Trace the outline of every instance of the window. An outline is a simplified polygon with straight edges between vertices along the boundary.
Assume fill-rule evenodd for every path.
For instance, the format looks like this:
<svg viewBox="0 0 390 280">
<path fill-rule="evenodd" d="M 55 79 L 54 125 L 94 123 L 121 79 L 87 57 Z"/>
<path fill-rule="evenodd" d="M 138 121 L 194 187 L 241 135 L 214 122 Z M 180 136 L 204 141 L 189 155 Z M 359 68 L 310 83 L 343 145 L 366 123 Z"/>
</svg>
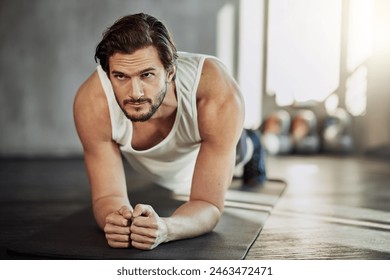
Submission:
<svg viewBox="0 0 390 280">
<path fill-rule="evenodd" d="M 294 0 L 271 0 L 269 4 L 267 63 L 267 93 L 275 96 L 278 106 L 285 106 L 313 101 L 322 102 L 339 87 L 340 67 L 341 29 L 341 0 Z"/>
</svg>

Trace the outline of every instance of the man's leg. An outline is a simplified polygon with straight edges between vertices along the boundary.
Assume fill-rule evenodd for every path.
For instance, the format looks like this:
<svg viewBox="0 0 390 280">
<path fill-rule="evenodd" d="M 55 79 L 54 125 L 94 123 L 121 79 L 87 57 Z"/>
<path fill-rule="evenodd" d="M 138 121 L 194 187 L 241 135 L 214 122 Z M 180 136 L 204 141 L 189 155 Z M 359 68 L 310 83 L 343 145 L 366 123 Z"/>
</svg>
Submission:
<svg viewBox="0 0 390 280">
<path fill-rule="evenodd" d="M 262 184 L 266 179 L 265 155 L 265 151 L 261 143 L 260 138 L 260 134 L 258 131 L 250 130 L 243 130 L 241 137 L 237 146 L 236 153 L 236 168 L 235 177 L 242 177 L 245 185 L 251 186 L 257 184 Z"/>
</svg>

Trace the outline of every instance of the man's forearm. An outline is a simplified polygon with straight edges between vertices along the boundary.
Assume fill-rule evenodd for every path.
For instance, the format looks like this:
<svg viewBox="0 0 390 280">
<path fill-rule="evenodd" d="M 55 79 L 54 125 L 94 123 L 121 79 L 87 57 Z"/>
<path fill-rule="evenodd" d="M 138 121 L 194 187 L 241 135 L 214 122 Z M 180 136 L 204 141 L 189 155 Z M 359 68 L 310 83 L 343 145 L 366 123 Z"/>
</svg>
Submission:
<svg viewBox="0 0 390 280">
<path fill-rule="evenodd" d="M 215 206 L 205 201 L 196 200 L 187 202 L 181 206 L 174 212 L 172 216 L 164 219 L 167 225 L 168 231 L 167 238 L 166 242 L 182 239 L 194 237 L 207 233 L 214 229 L 217 224 L 219 220 L 221 215 L 221 211 Z"/>
<path fill-rule="evenodd" d="M 106 223 L 106 217 L 110 214 L 116 211 L 122 207 L 123 206 L 128 206 L 132 211 L 132 208 L 130 204 L 128 199 L 123 197 L 117 196 L 108 196 L 106 197 L 102 197 L 94 200 L 93 203 L 93 211 L 95 219 L 100 228 L 103 229 Z"/>
</svg>

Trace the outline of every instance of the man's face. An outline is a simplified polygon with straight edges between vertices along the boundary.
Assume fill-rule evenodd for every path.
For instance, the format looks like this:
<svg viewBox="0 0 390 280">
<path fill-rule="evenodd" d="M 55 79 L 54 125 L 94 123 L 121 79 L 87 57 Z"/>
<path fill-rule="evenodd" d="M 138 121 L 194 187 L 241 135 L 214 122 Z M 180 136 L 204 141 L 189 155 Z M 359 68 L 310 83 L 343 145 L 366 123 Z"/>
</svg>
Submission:
<svg viewBox="0 0 390 280">
<path fill-rule="evenodd" d="M 171 81 L 173 75 L 166 72 L 155 48 L 151 46 L 136 51 L 132 54 L 128 54 L 116 53 L 109 58 L 109 77 L 118 103 L 125 115 L 133 122 L 146 121 L 150 119 L 158 109 L 163 102 L 167 89 L 167 83 Z"/>
</svg>

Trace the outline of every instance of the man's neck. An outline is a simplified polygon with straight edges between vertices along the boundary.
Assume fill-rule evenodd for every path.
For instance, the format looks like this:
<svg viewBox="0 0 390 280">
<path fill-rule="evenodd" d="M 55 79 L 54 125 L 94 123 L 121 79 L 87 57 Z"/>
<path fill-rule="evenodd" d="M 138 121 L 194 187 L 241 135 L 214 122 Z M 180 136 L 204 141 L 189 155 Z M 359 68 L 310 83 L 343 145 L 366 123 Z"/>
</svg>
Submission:
<svg viewBox="0 0 390 280">
<path fill-rule="evenodd" d="M 176 119 L 177 109 L 178 105 L 176 92 L 174 86 L 172 86 L 167 88 L 167 93 L 162 104 L 153 117 L 147 121 L 143 122 L 133 122 L 133 128 L 132 147 L 137 150 L 144 150 L 149 149 L 154 146 L 158 144 L 166 138 L 172 130 Z"/>
</svg>

